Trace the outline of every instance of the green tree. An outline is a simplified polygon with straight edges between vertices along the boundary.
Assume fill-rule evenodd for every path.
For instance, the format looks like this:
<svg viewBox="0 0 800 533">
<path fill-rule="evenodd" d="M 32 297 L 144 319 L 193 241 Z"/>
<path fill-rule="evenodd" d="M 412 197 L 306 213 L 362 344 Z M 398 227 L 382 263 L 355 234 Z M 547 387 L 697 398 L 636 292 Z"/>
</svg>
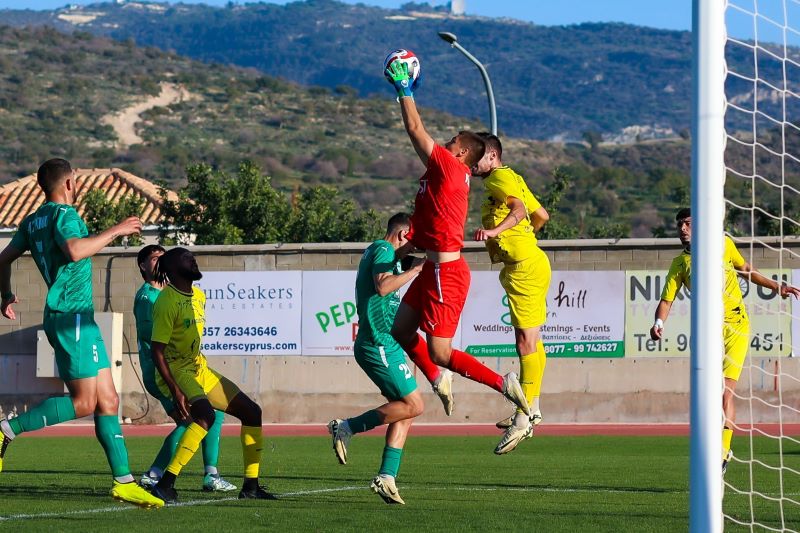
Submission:
<svg viewBox="0 0 800 533">
<path fill-rule="evenodd" d="M 561 201 L 562 197 L 569 188 L 571 184 L 571 178 L 567 171 L 561 167 L 556 167 L 552 173 L 554 179 L 545 193 L 541 196 L 540 201 L 542 205 L 549 213 L 550 219 L 540 231 L 537 236 L 540 239 L 566 239 L 577 238 L 579 233 L 577 228 L 565 221 L 563 215 L 559 211 L 558 207 Z"/>
<path fill-rule="evenodd" d="M 178 201 L 168 201 L 162 188 L 164 217 L 160 229 L 160 240 L 164 243 L 185 243 L 193 238 L 195 244 L 257 244 L 271 242 L 348 242 L 372 240 L 380 234 L 379 216 L 372 210 L 361 212 L 354 201 L 344 196 L 339 189 L 328 187 L 316 187 L 300 191 L 291 203 L 283 193 L 273 187 L 270 179 L 252 162 L 242 162 L 234 178 L 205 164 L 191 165 L 187 170 L 187 185 L 178 192 Z"/>
<path fill-rule="evenodd" d="M 111 227 L 130 216 L 141 216 L 144 204 L 144 200 L 133 195 L 126 195 L 116 201 L 111 201 L 101 189 L 93 189 L 85 195 L 82 203 L 84 210 L 84 219 L 90 234 L 97 234 Z M 135 246 L 141 245 L 143 241 L 140 235 L 133 235 L 126 237 L 119 237 L 112 242 L 111 246 L 120 246 L 124 244 Z"/>
</svg>

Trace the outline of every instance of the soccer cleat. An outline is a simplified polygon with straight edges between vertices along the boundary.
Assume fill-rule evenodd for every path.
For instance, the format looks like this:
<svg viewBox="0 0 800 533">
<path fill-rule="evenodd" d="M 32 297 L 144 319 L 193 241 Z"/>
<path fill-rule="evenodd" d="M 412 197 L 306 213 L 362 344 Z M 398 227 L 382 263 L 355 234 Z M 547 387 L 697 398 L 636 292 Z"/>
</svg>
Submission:
<svg viewBox="0 0 800 533">
<path fill-rule="evenodd" d="M 142 476 L 139 482 L 139 485 L 147 490 L 151 490 L 158 482 L 160 479 L 160 477 L 151 474 L 151 472 L 145 472 Z"/>
<path fill-rule="evenodd" d="M 498 429 L 506 429 L 512 426 L 515 418 L 516 411 L 509 416 L 499 421 L 495 424 Z M 536 411 L 529 417 L 532 424 L 535 426 L 542 422 L 542 416 L 540 411 Z"/>
<path fill-rule="evenodd" d="M 432 385 L 433 390 L 440 399 L 442 403 L 447 416 L 451 416 L 454 408 L 454 400 L 452 391 L 453 373 L 449 370 L 446 369 L 441 371 L 439 376 Z"/>
<path fill-rule="evenodd" d="M 728 465 L 730 461 L 731 461 L 733 457 L 732 451 L 730 448 L 725 455 L 725 458 L 723 459 L 722 466 L 722 475 L 724 476 L 727 470 Z"/>
<path fill-rule="evenodd" d="M 332 435 L 333 447 L 335 454 L 340 464 L 345 465 L 347 462 L 347 446 L 353 435 L 348 426 L 344 424 L 344 420 L 336 419 L 329 422 L 327 427 L 330 434 Z"/>
<path fill-rule="evenodd" d="M 223 478 L 218 474 L 206 474 L 204 477 L 202 489 L 206 492 L 228 492 L 235 491 L 237 487 Z"/>
<path fill-rule="evenodd" d="M 388 504 L 397 504 L 406 505 L 399 493 L 395 483 L 395 478 L 391 476 L 381 474 L 374 478 L 370 486 L 371 490 L 380 496 Z"/>
<path fill-rule="evenodd" d="M 254 486 L 256 487 L 246 489 L 244 488 L 239 492 L 238 499 L 254 499 L 277 500 L 277 496 L 267 491 L 263 488 L 259 486 Z"/>
<path fill-rule="evenodd" d="M 530 410 L 522 388 L 516 375 L 514 372 L 510 372 L 503 377 L 503 395 L 509 400 L 522 409 L 525 414 L 530 416 Z"/>
<path fill-rule="evenodd" d="M 4 420 L 0 420 L 0 434 L 2 434 L 2 442 L 0 442 L 0 472 L 2 472 L 3 466 L 3 459 L 9 445 L 14 438 L 14 434 L 7 420 L 3 419 Z"/>
<path fill-rule="evenodd" d="M 174 504 L 178 503 L 178 495 L 176 490 L 172 487 L 162 486 L 160 483 L 153 486 L 151 490 L 151 494 L 156 497 L 161 499 L 167 505 Z"/>
<path fill-rule="evenodd" d="M 116 500 L 133 504 L 145 508 L 159 508 L 164 506 L 167 500 L 161 497 L 153 491 L 152 495 L 134 482 L 124 483 L 120 483 L 114 480 L 110 495 Z"/>
<path fill-rule="evenodd" d="M 508 453 L 514 450 L 524 439 L 532 437 L 533 433 L 533 425 L 529 422 L 526 426 L 521 428 L 513 425 L 506 430 L 501 440 L 496 447 L 494 451 L 495 454 L 500 455 Z"/>
</svg>

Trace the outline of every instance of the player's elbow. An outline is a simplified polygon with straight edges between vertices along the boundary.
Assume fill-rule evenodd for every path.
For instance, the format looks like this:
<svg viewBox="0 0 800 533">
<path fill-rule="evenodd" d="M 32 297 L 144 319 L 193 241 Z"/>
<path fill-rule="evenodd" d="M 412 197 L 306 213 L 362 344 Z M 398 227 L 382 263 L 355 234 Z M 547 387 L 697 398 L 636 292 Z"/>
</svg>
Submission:
<svg viewBox="0 0 800 533">
<path fill-rule="evenodd" d="M 76 262 L 82 259 L 80 252 L 79 247 L 74 240 L 65 243 L 62 249 L 67 259 L 71 262 Z"/>
</svg>

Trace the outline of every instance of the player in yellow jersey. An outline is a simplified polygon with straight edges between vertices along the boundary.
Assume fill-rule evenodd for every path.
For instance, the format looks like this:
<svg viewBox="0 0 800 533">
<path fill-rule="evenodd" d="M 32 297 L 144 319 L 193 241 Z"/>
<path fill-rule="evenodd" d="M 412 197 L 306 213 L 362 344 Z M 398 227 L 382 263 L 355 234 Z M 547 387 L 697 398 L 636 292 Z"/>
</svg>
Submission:
<svg viewBox="0 0 800 533">
<path fill-rule="evenodd" d="M 205 294 L 191 283 L 203 277 L 192 253 L 184 248 L 173 248 L 159 257 L 156 267 L 156 279 L 163 284 L 168 282 L 159 295 L 153 309 L 152 342 L 152 355 L 158 374 L 157 383 L 162 392 L 171 396 L 181 416 L 193 420 L 179 440 L 177 448 L 161 479 L 152 489 L 153 493 L 168 503 L 176 503 L 177 499 L 174 483 L 182 468 L 192 457 L 215 420 L 215 409 L 232 415 L 242 421 L 241 436 L 244 465 L 244 481 L 238 498 L 277 499 L 257 485 L 262 449 L 262 409 L 228 379 L 208 367 L 206 359 L 200 350 L 205 319 Z"/>
<path fill-rule="evenodd" d="M 519 409 L 509 417 L 499 422 L 497 427 L 507 429 L 495 450 L 495 454 L 504 454 L 514 450 L 519 443 L 533 434 L 533 427 L 542 420 L 539 399 L 546 360 L 546 356 L 539 331 L 546 319 L 546 298 L 551 278 L 551 269 L 548 257 L 537 245 L 536 233 L 549 219 L 549 215 L 528 188 L 523 178 L 502 162 L 502 145 L 497 136 L 487 133 L 479 133 L 486 145 L 485 154 L 473 169 L 474 174 L 482 177 L 486 195 L 481 208 L 482 228 L 476 231 L 474 237 L 478 241 L 485 241 L 492 263 L 503 262 L 504 266 L 500 273 L 500 281 L 507 294 L 521 370 L 520 381 L 530 408 L 530 417 Z"/>
<path fill-rule="evenodd" d="M 800 290 L 784 283 L 780 283 L 761 274 L 750 264 L 746 262 L 729 237 L 725 236 L 723 263 L 724 273 L 723 301 L 724 311 L 724 322 L 722 336 L 725 354 L 723 362 L 724 388 L 722 402 L 725 419 L 722 435 L 723 448 L 722 467 L 723 476 L 732 457 L 731 442 L 735 421 L 734 390 L 741 373 L 748 349 L 750 326 L 737 276 L 741 276 L 760 286 L 779 292 L 780 296 L 784 299 L 792 295 L 796 298 L 800 295 Z M 650 331 L 650 335 L 653 340 L 660 340 L 663 335 L 664 323 L 667 318 L 674 300 L 682 285 L 691 290 L 691 212 L 689 208 L 683 208 L 677 213 L 676 218 L 679 239 L 684 247 L 684 251 L 672 261 L 655 315 L 655 321 Z"/>
</svg>

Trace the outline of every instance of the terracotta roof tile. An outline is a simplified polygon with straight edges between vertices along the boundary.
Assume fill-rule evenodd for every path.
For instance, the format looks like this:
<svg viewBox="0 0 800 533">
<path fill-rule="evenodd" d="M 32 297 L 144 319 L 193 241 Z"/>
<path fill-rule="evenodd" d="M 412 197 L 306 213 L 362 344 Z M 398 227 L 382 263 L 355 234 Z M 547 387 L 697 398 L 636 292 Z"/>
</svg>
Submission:
<svg viewBox="0 0 800 533">
<path fill-rule="evenodd" d="M 144 225 L 154 225 L 158 223 L 161 215 L 161 200 L 159 194 L 159 187 L 152 182 L 116 168 L 109 169 L 75 169 L 78 212 L 83 216 L 84 210 L 83 199 L 87 192 L 94 189 L 103 190 L 109 200 L 116 201 L 131 194 L 143 199 L 144 203 L 141 217 Z M 26 216 L 44 203 L 44 194 L 38 186 L 35 173 L 0 187 L 0 228 L 16 228 Z M 177 202 L 178 196 L 174 191 L 167 190 L 167 199 Z"/>
</svg>

